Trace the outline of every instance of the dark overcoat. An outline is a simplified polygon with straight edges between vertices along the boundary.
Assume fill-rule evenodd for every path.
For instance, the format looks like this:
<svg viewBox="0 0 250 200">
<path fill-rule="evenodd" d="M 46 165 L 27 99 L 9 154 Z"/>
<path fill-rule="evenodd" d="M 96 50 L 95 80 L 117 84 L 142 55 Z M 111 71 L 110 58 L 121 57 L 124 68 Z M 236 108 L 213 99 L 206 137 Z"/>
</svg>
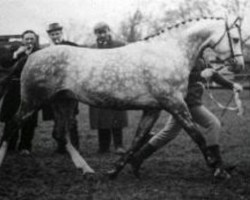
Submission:
<svg viewBox="0 0 250 200">
<path fill-rule="evenodd" d="M 89 113 L 90 127 L 93 129 L 104 129 L 121 128 L 125 127 L 128 125 L 128 121 L 127 112 L 125 111 L 120 111 L 108 109 L 102 109 L 90 106 L 89 109 Z M 125 44 L 121 42 L 112 40 L 104 47 L 100 47 L 103 48 L 114 48 L 124 46 Z M 95 45 L 91 47 L 94 48 L 101 48 L 96 45 Z"/>
<path fill-rule="evenodd" d="M 21 97 L 20 94 L 20 80 L 21 72 L 26 62 L 28 56 L 24 53 L 21 53 L 16 60 L 14 60 L 12 58 L 13 54 L 8 55 L 11 57 L 5 59 L 10 60 L 11 60 L 11 58 L 15 63 L 15 68 L 7 87 L 8 88 L 3 100 L 0 115 L 0 121 L 2 122 L 6 122 L 12 119 L 12 118 L 17 111 L 19 107 Z M 36 112 L 34 115 L 34 123 L 36 123 Z M 39 49 L 33 49 L 32 53 L 38 50 Z"/>
</svg>

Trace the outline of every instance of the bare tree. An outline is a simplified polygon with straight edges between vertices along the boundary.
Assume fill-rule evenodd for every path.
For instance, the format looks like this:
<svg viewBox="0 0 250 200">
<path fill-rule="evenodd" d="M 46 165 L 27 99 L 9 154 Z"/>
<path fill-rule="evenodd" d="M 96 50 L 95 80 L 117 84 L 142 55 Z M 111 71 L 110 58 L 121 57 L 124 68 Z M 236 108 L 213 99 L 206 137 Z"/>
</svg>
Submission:
<svg viewBox="0 0 250 200">
<path fill-rule="evenodd" d="M 93 43 L 93 36 L 92 29 L 84 24 L 85 23 L 79 23 L 73 20 L 69 20 L 68 23 L 64 24 L 65 29 L 64 34 L 65 39 L 66 39 L 81 45 L 87 45 Z"/>
<path fill-rule="evenodd" d="M 128 42 L 134 42 L 140 39 L 141 39 L 142 33 L 142 25 L 144 21 L 144 17 L 142 13 L 139 9 L 137 9 L 134 14 L 127 19 L 121 22 L 120 29 L 120 33 L 123 38 Z"/>
<path fill-rule="evenodd" d="M 162 20 L 166 23 L 173 23 L 179 20 L 186 20 L 190 18 L 195 18 L 205 16 L 211 16 L 213 13 L 212 6 L 210 6 L 216 4 L 216 1 L 214 0 L 209 1 L 205 0 L 194 0 L 192 1 L 185 1 L 182 3 L 176 8 L 171 10 L 167 10 L 165 13 L 164 17 Z"/>
<path fill-rule="evenodd" d="M 245 7 L 246 8 L 248 4 L 248 0 L 228 0 L 221 4 L 226 8 L 226 9 L 229 15 L 231 14 L 235 16 L 241 16 L 239 17 L 244 18 L 245 11 Z"/>
</svg>

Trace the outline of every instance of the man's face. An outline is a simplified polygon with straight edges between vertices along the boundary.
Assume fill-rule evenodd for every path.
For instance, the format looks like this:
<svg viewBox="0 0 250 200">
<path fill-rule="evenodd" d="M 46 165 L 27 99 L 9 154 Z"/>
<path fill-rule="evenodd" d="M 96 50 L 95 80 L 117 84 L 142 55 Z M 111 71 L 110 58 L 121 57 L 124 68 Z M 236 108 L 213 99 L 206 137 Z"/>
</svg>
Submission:
<svg viewBox="0 0 250 200">
<path fill-rule="evenodd" d="M 27 46 L 28 49 L 33 49 L 36 44 L 36 35 L 33 33 L 27 33 L 23 36 L 22 43 L 23 41 L 23 45 Z"/>
<path fill-rule="evenodd" d="M 48 33 L 48 34 L 50 38 L 54 44 L 58 44 L 62 42 L 62 30 L 54 30 L 56 31 L 52 31 Z"/>
<path fill-rule="evenodd" d="M 95 34 L 97 38 L 98 43 L 100 43 L 104 45 L 110 40 L 110 31 L 106 29 L 101 29 L 103 30 L 97 30 L 95 33 Z"/>
</svg>

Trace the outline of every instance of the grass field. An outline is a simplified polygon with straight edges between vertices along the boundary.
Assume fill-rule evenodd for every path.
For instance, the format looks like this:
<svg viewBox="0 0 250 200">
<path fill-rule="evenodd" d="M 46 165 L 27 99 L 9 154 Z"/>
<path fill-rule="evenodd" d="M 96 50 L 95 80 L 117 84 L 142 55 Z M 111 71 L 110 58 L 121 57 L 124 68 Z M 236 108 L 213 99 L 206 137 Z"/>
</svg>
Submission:
<svg viewBox="0 0 250 200">
<path fill-rule="evenodd" d="M 231 180 L 217 182 L 212 179 L 210 172 L 206 166 L 199 150 L 190 139 L 185 132 L 181 134 L 172 142 L 157 152 L 150 158 L 146 161 L 141 172 L 142 176 L 141 180 L 134 178 L 130 171 L 129 165 L 124 169 L 117 179 L 112 181 L 108 180 L 104 173 L 111 168 L 113 163 L 118 157 L 112 153 L 105 155 L 101 155 L 97 154 L 97 135 L 95 131 L 89 130 L 88 111 L 87 106 L 81 105 L 81 112 L 79 115 L 79 128 L 81 139 L 81 153 L 89 164 L 95 169 L 98 174 L 99 181 L 94 183 L 86 181 L 80 172 L 76 170 L 68 156 L 54 153 L 55 147 L 55 143 L 51 136 L 52 126 L 52 122 L 43 122 L 40 120 L 35 136 L 32 156 L 21 156 L 16 153 L 8 154 L 0 170 L 0 200 L 88 200 L 102 200 L 250 200 L 250 122 L 250 91 L 248 90 L 240 94 L 245 108 L 245 113 L 243 117 L 239 117 L 233 112 L 228 111 L 221 119 L 223 123 L 223 130 L 221 135 L 222 153 L 224 160 L 229 163 L 237 164 L 237 169 L 233 172 Z M 130 126 L 125 129 L 124 137 L 126 147 L 130 146 L 141 111 L 129 111 Z M 223 90 L 212 91 L 216 98 L 225 104 L 230 97 L 231 93 Z M 222 111 L 205 96 L 205 104 L 219 117 Z M 167 118 L 167 114 L 163 113 L 155 126 L 154 131 L 160 130 Z"/>
</svg>

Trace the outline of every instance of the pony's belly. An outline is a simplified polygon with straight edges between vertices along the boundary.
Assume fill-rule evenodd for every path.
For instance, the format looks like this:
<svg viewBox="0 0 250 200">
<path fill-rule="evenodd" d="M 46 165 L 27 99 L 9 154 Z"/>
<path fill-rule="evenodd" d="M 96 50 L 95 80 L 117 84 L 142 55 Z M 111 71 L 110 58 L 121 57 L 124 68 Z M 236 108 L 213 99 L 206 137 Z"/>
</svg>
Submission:
<svg viewBox="0 0 250 200">
<path fill-rule="evenodd" d="M 87 104 L 91 106 L 103 108 L 108 108 L 120 110 L 131 110 L 150 109 L 160 109 L 160 105 L 159 105 L 158 101 L 153 98 L 147 98 L 143 97 L 139 98 L 129 98 L 131 97 L 124 98 L 120 98 L 112 97 L 101 94 L 97 95 L 93 95 L 95 96 L 89 95 L 84 95 L 79 99 L 82 103 Z"/>
</svg>

